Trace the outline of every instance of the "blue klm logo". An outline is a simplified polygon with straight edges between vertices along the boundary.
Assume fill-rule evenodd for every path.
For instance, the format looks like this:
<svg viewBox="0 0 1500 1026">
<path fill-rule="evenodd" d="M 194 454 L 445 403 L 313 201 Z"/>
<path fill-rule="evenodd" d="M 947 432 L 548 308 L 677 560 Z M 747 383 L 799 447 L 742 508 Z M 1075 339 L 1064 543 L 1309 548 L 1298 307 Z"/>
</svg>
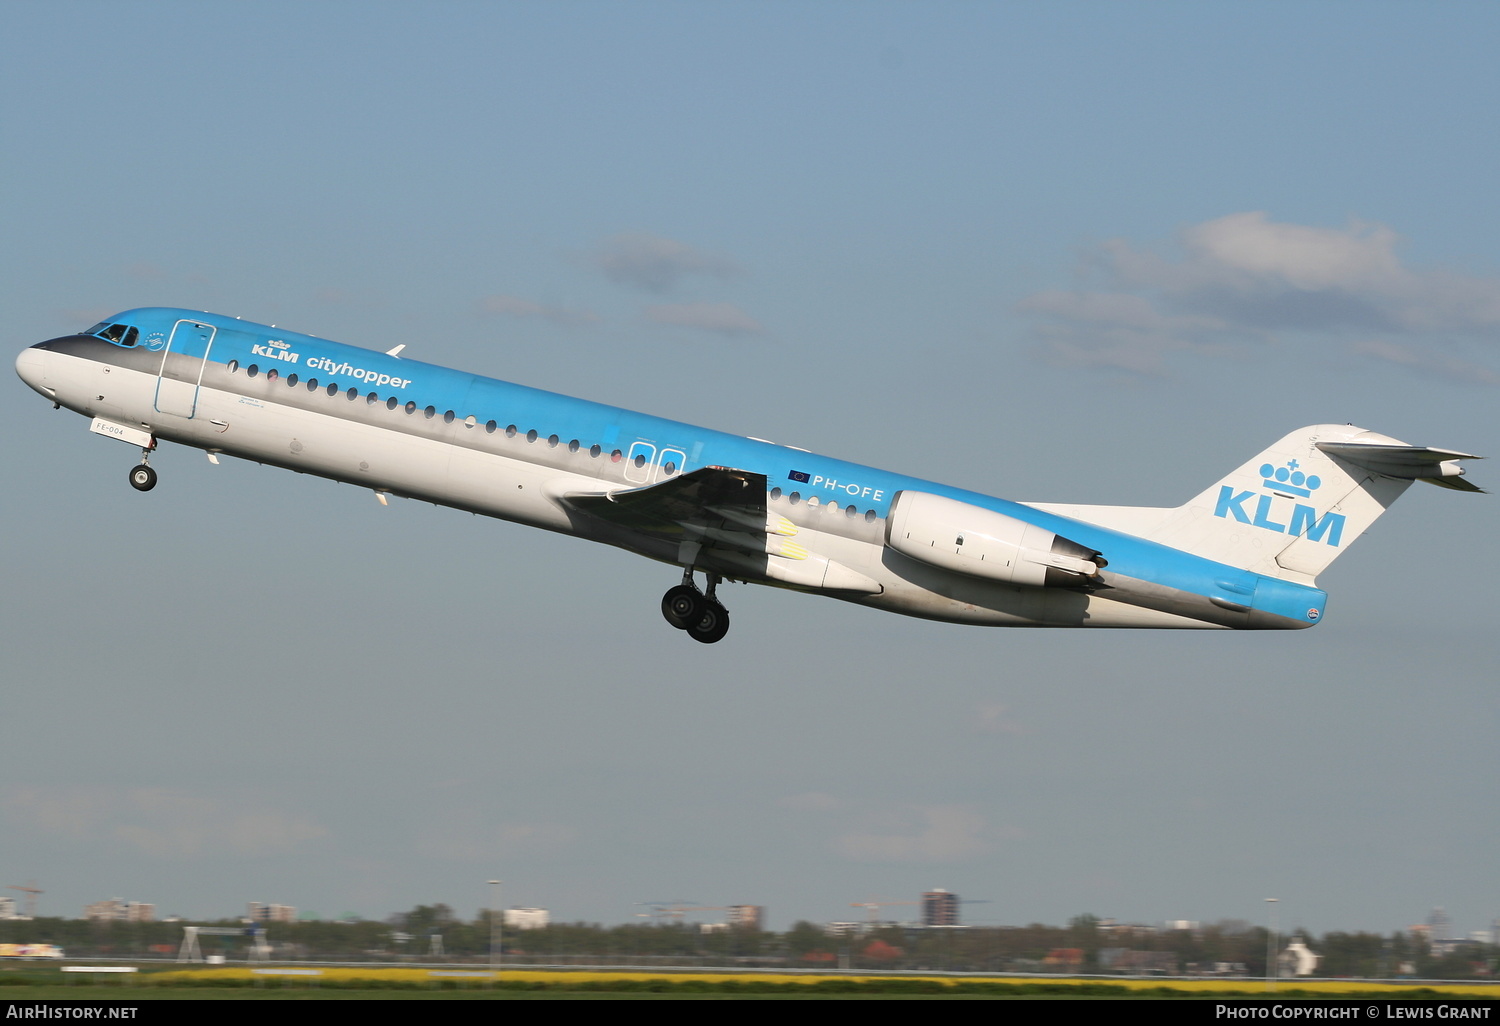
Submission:
<svg viewBox="0 0 1500 1026">
<path fill-rule="evenodd" d="M 1323 542 L 1334 547 L 1339 546 L 1346 516 L 1330 512 L 1319 518 L 1314 507 L 1295 502 L 1294 496 L 1309 498 L 1323 484 L 1319 477 L 1302 473 L 1297 460 L 1291 459 L 1282 468 L 1263 463 L 1260 470 L 1264 488 L 1277 494 L 1255 493 L 1251 491 L 1236 492 L 1233 487 L 1226 485 L 1221 487 L 1214 515 L 1295 537 L 1304 536 L 1315 542 Z M 1271 520 L 1272 505 L 1278 496 L 1294 499 L 1289 525 Z M 1246 511 L 1245 503 L 1253 497 L 1257 499 L 1253 514 Z"/>
</svg>

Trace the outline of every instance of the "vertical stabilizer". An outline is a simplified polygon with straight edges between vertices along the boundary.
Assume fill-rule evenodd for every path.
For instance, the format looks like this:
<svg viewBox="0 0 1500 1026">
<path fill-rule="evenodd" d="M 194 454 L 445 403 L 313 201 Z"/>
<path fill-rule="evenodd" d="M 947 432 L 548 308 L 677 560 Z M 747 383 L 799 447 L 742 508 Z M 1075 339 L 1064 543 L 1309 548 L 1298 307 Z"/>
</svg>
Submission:
<svg viewBox="0 0 1500 1026">
<path fill-rule="evenodd" d="M 1418 478 L 1462 490 L 1480 491 L 1463 479 L 1457 460 L 1477 457 L 1455 451 L 1413 446 L 1351 425 L 1317 425 L 1291 433 L 1170 514 L 1147 535 L 1151 540 L 1226 564 L 1307 584 L 1339 555 Z"/>
</svg>

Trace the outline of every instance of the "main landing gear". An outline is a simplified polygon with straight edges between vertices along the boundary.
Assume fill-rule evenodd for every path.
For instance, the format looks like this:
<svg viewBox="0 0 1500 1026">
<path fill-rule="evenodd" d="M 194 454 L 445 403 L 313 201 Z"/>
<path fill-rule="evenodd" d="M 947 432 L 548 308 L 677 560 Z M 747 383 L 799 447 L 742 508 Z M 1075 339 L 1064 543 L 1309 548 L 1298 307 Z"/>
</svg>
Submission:
<svg viewBox="0 0 1500 1026">
<path fill-rule="evenodd" d="M 148 463 L 148 451 L 143 451 L 141 463 L 131 469 L 129 475 L 130 484 L 136 489 L 143 492 L 151 490 L 157 484 L 157 475 L 154 469 Z"/>
<path fill-rule="evenodd" d="M 701 592 L 694 583 L 692 568 L 684 570 L 683 583 L 668 590 L 663 598 L 661 607 L 664 618 L 674 627 L 686 631 L 696 642 L 711 644 L 723 639 L 729 628 L 729 616 L 727 610 L 715 597 L 715 590 L 721 578 L 711 573 L 706 574 L 707 593 Z"/>
</svg>

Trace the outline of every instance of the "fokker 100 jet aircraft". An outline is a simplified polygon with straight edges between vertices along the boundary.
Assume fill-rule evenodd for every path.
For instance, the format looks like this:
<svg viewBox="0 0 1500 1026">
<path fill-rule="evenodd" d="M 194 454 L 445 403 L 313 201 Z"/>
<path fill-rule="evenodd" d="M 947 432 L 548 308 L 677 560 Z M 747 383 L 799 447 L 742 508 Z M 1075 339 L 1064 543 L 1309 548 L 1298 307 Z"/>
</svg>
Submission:
<svg viewBox="0 0 1500 1026">
<path fill-rule="evenodd" d="M 161 440 L 326 477 L 388 495 L 414 498 L 614 545 L 681 568 L 681 580 L 661 600 L 666 621 L 701 643 L 720 641 L 730 620 L 715 591 L 723 580 L 774 585 L 934 620 L 997 626 L 1284 629 L 1311 627 L 1323 617 L 1326 596 L 1314 579 L 1415 480 L 1475 492 L 1456 461 L 1476 457 L 1450 450 L 1414 446 L 1350 425 L 1318 425 L 1294 431 L 1179 507 L 1076 506 L 1003 500 L 777 445 L 400 358 L 401 345 L 384 354 L 224 316 L 150 307 L 120 314 L 83 332 L 38 343 L 19 354 L 16 370 L 29 386 L 54 403 L 92 418 L 91 430 L 141 449 L 129 483 L 145 492 L 157 482 L 149 457 Z"/>
</svg>

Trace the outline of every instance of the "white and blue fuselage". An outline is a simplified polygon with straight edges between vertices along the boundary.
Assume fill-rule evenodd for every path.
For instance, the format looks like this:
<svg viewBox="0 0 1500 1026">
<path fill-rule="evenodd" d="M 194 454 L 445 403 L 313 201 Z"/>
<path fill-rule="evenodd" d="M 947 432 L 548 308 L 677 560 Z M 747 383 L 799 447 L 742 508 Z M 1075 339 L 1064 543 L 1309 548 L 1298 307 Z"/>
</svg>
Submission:
<svg viewBox="0 0 1500 1026">
<path fill-rule="evenodd" d="M 1326 598 L 1312 577 L 1366 526 L 1347 522 L 1350 495 L 1374 477 L 1402 489 L 1416 477 L 1456 479 L 1455 452 L 1419 449 L 1353 428 L 1324 426 L 1291 436 L 1191 504 L 1174 510 L 1039 506 L 1007 501 L 793 448 L 552 393 L 232 318 L 175 309 L 147 308 L 124 312 L 86 332 L 42 342 L 21 352 L 16 369 L 25 382 L 54 403 L 93 418 L 93 430 L 150 450 L 163 440 L 338 480 L 386 495 L 410 497 L 611 544 L 684 569 L 676 614 L 664 606 L 668 620 L 700 640 L 718 640 L 724 629 L 696 622 L 718 609 L 713 587 L 722 578 L 772 584 L 935 620 L 996 626 L 1238 628 L 1301 628 L 1319 622 Z M 1287 465 L 1327 465 L 1319 477 L 1297 470 L 1300 486 L 1260 474 Z M 1388 451 L 1436 455 L 1377 465 L 1348 451 Z M 149 488 L 155 471 L 138 469 L 132 483 Z M 1340 473 L 1354 483 L 1317 494 Z M 695 587 L 695 571 L 707 579 L 706 596 Z"/>
</svg>

